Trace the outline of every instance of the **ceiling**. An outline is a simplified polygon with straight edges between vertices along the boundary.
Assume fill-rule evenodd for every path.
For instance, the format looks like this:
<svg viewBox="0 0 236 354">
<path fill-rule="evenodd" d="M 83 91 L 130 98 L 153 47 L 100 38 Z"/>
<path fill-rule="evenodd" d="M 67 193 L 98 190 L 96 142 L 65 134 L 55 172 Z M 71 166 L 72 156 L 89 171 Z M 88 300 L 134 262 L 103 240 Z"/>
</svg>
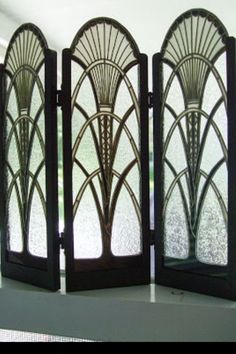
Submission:
<svg viewBox="0 0 236 354">
<path fill-rule="evenodd" d="M 222 20 L 228 29 L 231 35 L 236 36 L 236 24 L 235 17 L 230 14 L 236 14 L 236 0 L 167 0 L 77 0 L 0 0 L 0 12 L 7 16 L 11 22 L 15 24 L 15 29 L 21 24 L 27 22 L 31 22 L 40 27 L 47 39 L 51 47 L 57 50 L 69 47 L 76 33 L 83 24 L 92 18 L 102 16 L 112 17 L 122 23 L 131 33 L 138 43 L 140 50 L 150 55 L 158 51 L 169 28 L 173 21 L 183 12 L 192 8 L 204 7 L 213 12 Z M 9 37 L 12 31 L 8 31 L 6 36 Z M 1 21 L 0 29 L 5 24 Z M 3 38 L 8 40 L 11 38 Z"/>
</svg>

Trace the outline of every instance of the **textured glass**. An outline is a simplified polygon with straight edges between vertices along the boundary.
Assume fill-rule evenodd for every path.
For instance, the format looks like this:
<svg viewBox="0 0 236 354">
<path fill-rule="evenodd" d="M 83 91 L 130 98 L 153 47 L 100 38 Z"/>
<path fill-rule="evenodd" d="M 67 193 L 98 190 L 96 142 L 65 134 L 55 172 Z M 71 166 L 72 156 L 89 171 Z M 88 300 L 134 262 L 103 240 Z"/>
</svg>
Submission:
<svg viewBox="0 0 236 354">
<path fill-rule="evenodd" d="M 116 100 L 115 109 L 116 114 L 120 117 L 123 117 L 125 114 L 128 108 L 132 106 L 132 101 L 130 96 L 129 91 L 125 83 L 126 82 L 122 82 L 119 89 L 118 95 Z M 137 79 L 137 71 L 136 74 L 136 81 Z"/>
<path fill-rule="evenodd" d="M 202 106 L 203 111 L 210 113 L 212 110 L 217 101 L 219 100 L 222 95 L 222 93 L 220 90 L 219 86 L 216 84 L 214 75 L 211 73 L 207 81 L 204 96 Z M 222 69 L 221 67 L 221 71 L 222 73 Z"/>
<path fill-rule="evenodd" d="M 43 209 L 41 200 L 37 191 L 35 191 L 34 194 L 31 207 L 30 223 L 29 230 L 29 238 L 28 247 L 30 254 L 43 258 L 47 258 L 47 228 L 45 214 L 45 210 Z"/>
<path fill-rule="evenodd" d="M 16 33 L 7 53 L 6 60 L 6 64 L 7 72 L 12 74 L 7 77 L 7 100 L 6 123 L 6 157 L 7 179 L 8 192 L 7 196 L 8 210 L 8 229 L 9 251 L 27 254 L 43 258 L 47 258 L 47 236 L 46 213 L 46 183 L 45 160 L 45 149 L 44 78 L 45 74 L 43 66 L 44 57 L 43 40 L 38 38 L 36 33 L 31 29 L 30 25 L 25 25 Z"/>
<path fill-rule="evenodd" d="M 8 214 L 9 222 L 9 232 L 10 236 L 9 241 L 9 247 L 11 251 L 19 253 L 23 251 L 23 237 L 21 229 L 21 220 L 19 210 L 18 200 L 17 195 L 15 190 L 13 190 L 10 201 L 9 208 L 9 216 Z"/>
<path fill-rule="evenodd" d="M 199 261 L 206 264 L 226 266 L 228 263 L 228 242 L 227 227 L 225 221 L 223 217 L 222 211 L 214 191 L 211 187 L 208 193 L 206 199 L 202 213 L 202 217 L 199 230 L 197 246 L 197 257 Z"/>
<path fill-rule="evenodd" d="M 183 145 L 183 144 L 180 131 L 179 131 L 178 127 L 177 127 L 171 136 L 171 140 L 166 140 L 166 146 L 165 144 L 166 152 L 166 159 L 172 163 L 174 167 L 176 172 L 179 173 L 183 171 L 186 167 L 186 160 L 187 160 Z M 183 120 L 181 126 L 185 131 L 184 127 Z"/>
<path fill-rule="evenodd" d="M 186 156 L 183 145 L 183 135 L 186 139 L 186 117 L 183 113 L 182 119 L 180 119 L 179 124 L 176 124 L 177 117 L 181 115 L 184 110 L 184 104 L 182 91 L 177 79 L 175 78 L 169 90 L 166 88 L 167 100 L 167 106 L 165 110 L 164 121 L 164 153 L 166 157 L 165 168 L 165 176 L 164 187 L 166 199 L 165 208 L 165 222 L 164 226 L 165 240 L 165 256 L 177 259 L 187 259 L 189 255 L 189 242 L 186 218 L 183 203 L 179 188 L 180 184 L 186 194 L 188 192 L 185 177 L 176 180 L 177 175 L 182 173 L 186 168 Z M 168 66 L 164 73 L 164 77 L 170 76 Z M 174 106 L 174 115 L 172 110 Z"/>
<path fill-rule="evenodd" d="M 223 156 L 223 154 L 221 146 L 220 146 L 218 138 L 213 128 L 210 128 L 208 135 L 208 138 L 206 142 L 205 148 L 205 152 L 204 157 L 202 161 L 201 167 L 203 171 L 209 174 L 212 169 Z"/>
<path fill-rule="evenodd" d="M 178 259 L 187 259 L 189 256 L 189 242 L 186 218 L 180 193 L 177 186 L 173 192 L 170 200 L 166 206 L 165 217 L 165 256 Z"/>
<path fill-rule="evenodd" d="M 142 251 L 141 229 L 140 194 L 140 117 L 138 97 L 138 75 L 137 62 L 134 52 L 134 45 L 125 33 L 104 18 L 97 22 L 91 23 L 79 32 L 72 45 L 73 54 L 83 65 L 84 71 L 78 63 L 72 62 L 72 107 L 73 111 L 72 126 L 73 156 L 73 187 L 74 209 L 74 253 L 76 259 L 88 259 L 120 257 L 139 255 Z"/>
<path fill-rule="evenodd" d="M 174 77 L 170 76 L 169 80 L 165 80 L 168 84 L 165 88 L 165 94 L 164 98 L 166 99 L 168 98 L 167 104 L 172 108 L 174 108 L 174 111 L 177 116 L 182 113 L 185 109 L 183 93 L 182 92 L 181 87 L 178 80 L 174 75 Z M 164 77 L 168 77 L 169 72 L 169 68 L 165 66 L 164 73 Z"/>
<path fill-rule="evenodd" d="M 96 206 L 94 202 L 93 196 L 89 187 L 88 187 L 82 199 L 80 204 L 79 211 L 76 216 L 74 223 L 74 253 L 75 259 L 95 259 L 101 257 L 102 253 L 102 244 L 100 227 Z"/>
<path fill-rule="evenodd" d="M 186 259 L 197 260 L 203 264 L 223 266 L 227 265 L 228 241 L 227 229 L 228 197 L 228 178 L 227 163 L 228 159 L 227 122 L 226 66 L 225 45 L 225 30 L 202 10 L 195 10 L 179 18 L 169 32 L 164 43 L 162 53 L 165 60 L 164 71 L 164 109 L 163 114 L 164 132 L 164 191 L 165 195 L 164 212 L 165 255 L 172 258 L 181 260 Z"/>
<path fill-rule="evenodd" d="M 112 242 L 111 246 L 112 252 L 114 256 L 130 256 L 134 255 L 141 254 L 142 248 L 141 238 L 140 231 L 140 224 L 131 199 L 129 194 L 123 186 L 117 205 L 113 226 L 112 233 Z M 139 180 L 136 179 L 135 183 L 139 184 Z M 139 239 L 136 235 L 140 235 Z M 136 177 L 138 174 L 136 172 Z"/>
</svg>

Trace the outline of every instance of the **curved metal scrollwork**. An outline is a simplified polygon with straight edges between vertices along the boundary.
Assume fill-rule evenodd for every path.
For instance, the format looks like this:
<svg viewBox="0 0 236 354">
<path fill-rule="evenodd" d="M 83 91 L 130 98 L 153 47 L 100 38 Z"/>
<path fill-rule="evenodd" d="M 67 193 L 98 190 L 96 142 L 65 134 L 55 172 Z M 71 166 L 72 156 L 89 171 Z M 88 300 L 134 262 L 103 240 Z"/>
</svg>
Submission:
<svg viewBox="0 0 236 354">
<path fill-rule="evenodd" d="M 165 200 L 164 204 L 165 242 L 165 253 L 167 257 L 183 260 L 196 258 L 202 263 L 221 266 L 227 265 L 227 229 L 228 225 L 227 198 L 227 166 L 228 162 L 227 141 L 227 96 L 224 79 L 225 67 L 224 62 L 221 68 L 219 62 L 224 56 L 226 39 L 228 35 L 226 30 L 220 21 L 212 14 L 204 10 L 191 10 L 179 17 L 172 26 L 165 40 L 162 50 L 165 77 L 163 101 L 164 144 L 163 157 L 165 176 Z"/>
<path fill-rule="evenodd" d="M 15 252 L 15 262 L 27 262 L 32 255 L 41 258 L 47 258 L 46 200 L 45 147 L 45 101 L 44 74 L 45 52 L 47 44 L 40 30 L 32 24 L 25 24 L 19 28 L 13 37 L 8 48 L 5 61 L 5 68 L 7 85 L 5 123 L 5 163 L 7 182 L 6 204 L 8 229 L 8 249 L 13 256 Z"/>
<path fill-rule="evenodd" d="M 99 18 L 89 22 L 78 33 L 72 45 L 73 59 L 75 66 L 80 67 L 79 75 L 75 71 L 73 76 L 77 78 L 73 88 L 72 99 L 72 130 L 75 134 L 73 145 L 74 213 L 75 254 L 77 259 L 90 258 L 99 258 L 109 263 L 113 256 L 134 256 L 142 253 L 141 238 L 140 173 L 141 166 L 139 133 L 140 125 L 140 109 L 136 89 L 131 78 L 132 70 L 137 69 L 133 75 L 137 85 L 138 80 L 137 71 L 139 50 L 133 39 L 127 31 L 115 21 L 107 18 Z M 86 99 L 80 94 L 84 84 L 93 93 Z M 120 98 L 122 90 L 126 90 L 126 100 L 121 104 Z M 96 230 L 92 228 L 92 224 L 98 225 Z M 82 247 L 88 238 L 87 247 Z M 84 210 L 91 217 L 86 217 Z M 86 229 L 87 235 L 83 235 Z"/>
</svg>

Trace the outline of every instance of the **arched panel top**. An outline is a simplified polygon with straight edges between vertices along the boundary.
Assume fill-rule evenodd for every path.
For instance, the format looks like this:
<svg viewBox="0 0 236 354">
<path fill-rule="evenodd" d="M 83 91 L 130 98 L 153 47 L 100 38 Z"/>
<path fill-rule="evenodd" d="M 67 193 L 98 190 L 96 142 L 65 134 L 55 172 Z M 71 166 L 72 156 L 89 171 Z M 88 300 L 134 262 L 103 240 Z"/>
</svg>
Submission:
<svg viewBox="0 0 236 354">
<path fill-rule="evenodd" d="M 90 21 L 82 27 L 76 36 L 72 44 L 71 48 L 73 55 L 86 72 L 91 81 L 99 108 L 108 107 L 108 110 L 113 110 L 119 87 L 123 78 L 124 78 L 129 69 L 138 63 L 139 50 L 135 41 L 127 30 L 115 20 L 108 18 L 97 18 Z"/>
<path fill-rule="evenodd" d="M 103 17 L 99 18 L 96 18 L 86 23 L 78 32 L 72 44 L 71 48 L 75 56 L 87 67 L 96 61 L 105 60 L 109 61 L 113 63 L 123 70 L 131 64 L 136 61 L 139 54 L 139 49 L 135 41 L 127 29 L 114 19 Z"/>
<path fill-rule="evenodd" d="M 219 19 L 211 13 L 203 9 L 193 9 L 181 15 L 174 23 L 171 27 L 167 35 L 162 48 L 162 57 L 175 71 L 180 81 L 185 98 L 186 105 L 192 104 L 199 105 L 203 98 L 205 86 L 210 72 L 218 58 L 224 51 L 226 47 L 226 39 L 228 35 L 227 31 Z"/>
<path fill-rule="evenodd" d="M 44 59 L 45 51 L 48 47 L 47 41 L 39 28 L 33 24 L 29 23 L 21 25 L 14 34 L 11 40 L 6 54 L 5 63 L 6 69 L 13 75 L 19 70 L 21 66 L 28 66 L 38 73 L 38 71 Z"/>
<path fill-rule="evenodd" d="M 184 58 L 192 54 L 200 55 L 206 58 L 211 62 L 216 60 L 219 54 L 225 46 L 225 43 L 228 33 L 225 27 L 222 23 L 215 15 L 204 9 L 193 9 L 182 14 L 172 25 L 165 39 L 162 49 L 162 53 L 163 57 L 175 65 L 179 63 Z"/>
<path fill-rule="evenodd" d="M 11 40 L 6 54 L 5 63 L 5 67 L 6 71 L 11 78 L 19 97 L 18 100 L 20 110 L 29 109 L 32 91 L 37 76 L 45 60 L 45 52 L 48 47 L 46 40 L 39 28 L 32 24 L 28 23 L 23 25 L 16 31 Z"/>
</svg>

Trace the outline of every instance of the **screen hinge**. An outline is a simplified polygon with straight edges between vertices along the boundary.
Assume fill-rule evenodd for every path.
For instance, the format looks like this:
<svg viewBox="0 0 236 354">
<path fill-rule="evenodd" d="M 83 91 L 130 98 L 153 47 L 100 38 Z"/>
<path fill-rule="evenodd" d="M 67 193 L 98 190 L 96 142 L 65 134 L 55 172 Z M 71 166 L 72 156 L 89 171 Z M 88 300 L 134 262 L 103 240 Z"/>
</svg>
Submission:
<svg viewBox="0 0 236 354">
<path fill-rule="evenodd" d="M 62 107 L 62 90 L 58 90 L 56 95 L 56 99 L 57 107 Z"/>
<path fill-rule="evenodd" d="M 154 230 L 150 230 L 150 244 L 151 246 L 155 245 L 155 231 Z"/>
<path fill-rule="evenodd" d="M 154 97 L 152 92 L 149 92 L 148 95 L 148 105 L 149 109 L 152 109 L 154 105 L 153 104 L 153 97 Z"/>
<path fill-rule="evenodd" d="M 60 248 L 63 250 L 65 250 L 65 240 L 64 233 L 61 233 L 60 235 L 59 242 Z"/>
</svg>

